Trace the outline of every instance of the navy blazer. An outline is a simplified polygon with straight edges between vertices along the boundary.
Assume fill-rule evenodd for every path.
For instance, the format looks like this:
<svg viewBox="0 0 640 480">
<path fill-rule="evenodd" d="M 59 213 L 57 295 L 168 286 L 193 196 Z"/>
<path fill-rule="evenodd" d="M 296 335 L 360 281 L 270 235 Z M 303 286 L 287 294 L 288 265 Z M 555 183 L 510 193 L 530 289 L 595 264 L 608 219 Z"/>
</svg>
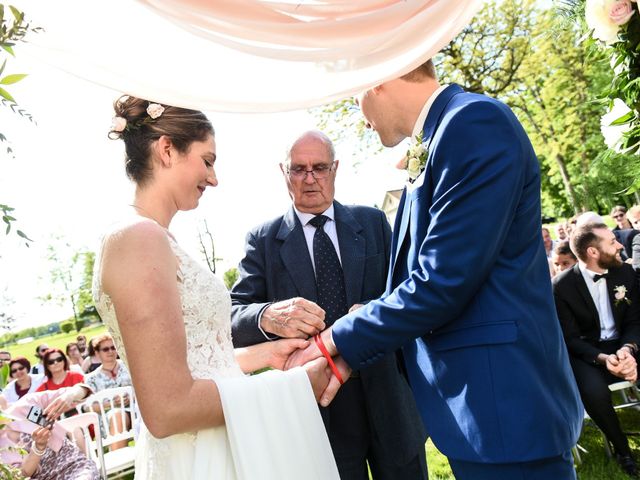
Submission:
<svg viewBox="0 0 640 480">
<path fill-rule="evenodd" d="M 579 438 L 583 409 L 567 355 L 553 301 L 547 261 L 540 233 L 541 226 L 539 165 L 531 145 L 519 121 L 507 106 L 488 97 L 464 92 L 458 85 L 449 86 L 437 97 L 425 121 L 422 138 L 429 146 L 426 168 L 402 198 L 394 229 L 391 268 L 385 295 L 335 322 L 332 335 L 339 352 L 354 369 L 370 364 L 401 346 L 410 382 L 427 430 L 438 449 L 452 459 L 475 462 L 521 462 L 559 455 L 569 450 Z"/>
<path fill-rule="evenodd" d="M 600 318 L 595 304 L 592 298 L 578 264 L 553 278 L 553 289 L 556 306 L 567 346 L 570 355 L 580 358 L 588 363 L 596 363 L 596 358 L 600 353 L 604 353 L 598 346 L 601 331 Z M 627 343 L 634 343 L 640 346 L 640 297 L 637 278 L 633 267 L 625 263 L 618 268 L 612 268 L 608 270 L 607 289 L 615 325 L 619 334 L 620 345 Z M 620 286 L 625 286 L 627 301 L 615 299 L 615 289 Z"/>
<path fill-rule="evenodd" d="M 235 347 L 250 345 L 266 341 L 258 326 L 260 312 L 271 303 L 299 296 L 315 302 L 317 298 L 315 275 L 301 224 L 292 206 L 286 214 L 252 229 L 246 237 L 246 253 L 239 266 L 239 279 L 232 289 L 232 336 Z M 377 209 L 361 206 L 344 206 L 334 201 L 336 227 L 345 282 L 347 305 L 366 302 L 379 297 L 383 293 L 388 269 L 391 238 L 391 230 L 383 212 Z M 424 446 L 426 437 L 415 402 L 405 379 L 400 373 L 396 358 L 392 353 L 374 367 L 359 369 L 370 417 L 374 427 L 371 436 L 379 439 L 391 451 L 398 465 L 403 465 L 414 458 Z"/>
</svg>

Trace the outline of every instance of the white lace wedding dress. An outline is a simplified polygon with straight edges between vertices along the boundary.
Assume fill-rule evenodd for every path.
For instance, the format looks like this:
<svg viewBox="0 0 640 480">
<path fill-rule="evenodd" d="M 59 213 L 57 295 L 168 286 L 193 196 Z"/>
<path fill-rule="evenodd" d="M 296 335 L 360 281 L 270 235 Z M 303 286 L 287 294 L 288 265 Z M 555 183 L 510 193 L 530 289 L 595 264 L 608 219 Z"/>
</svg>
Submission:
<svg viewBox="0 0 640 480">
<path fill-rule="evenodd" d="M 330 448 L 306 374 L 300 369 L 294 373 L 270 372 L 246 378 L 234 358 L 230 324 L 231 299 L 222 281 L 198 264 L 180 248 L 171 234 L 167 232 L 170 245 L 178 260 L 177 282 L 181 299 L 186 336 L 187 361 L 193 378 L 215 380 L 222 398 L 226 425 L 190 433 L 174 435 L 164 439 L 155 439 L 143 425 L 136 443 L 135 479 L 171 480 L 186 479 L 216 479 L 220 480 L 310 478 L 326 480 L 339 478 Z M 109 297 L 101 288 L 101 252 L 96 256 L 93 291 L 96 308 L 112 335 L 119 354 L 128 367 L 128 362 L 113 305 Z"/>
</svg>

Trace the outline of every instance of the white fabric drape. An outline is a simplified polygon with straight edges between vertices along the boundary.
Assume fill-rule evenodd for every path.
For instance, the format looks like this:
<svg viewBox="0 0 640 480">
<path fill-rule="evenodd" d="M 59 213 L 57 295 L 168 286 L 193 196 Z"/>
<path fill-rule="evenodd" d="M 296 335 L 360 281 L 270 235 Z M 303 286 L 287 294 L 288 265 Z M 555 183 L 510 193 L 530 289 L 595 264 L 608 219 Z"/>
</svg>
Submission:
<svg viewBox="0 0 640 480">
<path fill-rule="evenodd" d="M 355 94 L 363 89 L 406 73 L 437 53 L 466 25 L 485 0 L 330 0 L 300 2 L 265 0 L 114 0 L 99 2 L 80 0 L 17 0 L 17 4 L 36 25 L 46 28 L 46 33 L 29 36 L 30 46 L 21 45 L 19 52 L 25 51 L 76 75 L 117 90 L 165 103 L 206 110 L 238 112 L 263 112 L 296 109 L 323 104 Z"/>
<path fill-rule="evenodd" d="M 268 371 L 252 377 L 226 378 L 217 380 L 223 407 L 228 438 L 238 480 L 264 479 L 269 480 L 339 480 L 339 475 L 327 436 L 307 375 L 301 367 L 286 372 Z"/>
</svg>

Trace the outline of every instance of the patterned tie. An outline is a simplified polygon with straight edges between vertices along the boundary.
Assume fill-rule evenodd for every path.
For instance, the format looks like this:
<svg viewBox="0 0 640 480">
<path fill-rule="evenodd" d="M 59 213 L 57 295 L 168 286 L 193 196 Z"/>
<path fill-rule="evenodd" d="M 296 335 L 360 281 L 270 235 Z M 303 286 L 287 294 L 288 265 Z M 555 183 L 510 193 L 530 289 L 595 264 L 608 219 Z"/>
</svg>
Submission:
<svg viewBox="0 0 640 480">
<path fill-rule="evenodd" d="M 332 241 L 323 228 L 329 217 L 322 215 L 317 215 L 308 222 L 316 228 L 313 240 L 313 250 L 318 298 L 318 305 L 325 310 L 325 322 L 327 326 L 332 325 L 334 321 L 347 313 L 346 292 L 343 271 Z"/>
</svg>

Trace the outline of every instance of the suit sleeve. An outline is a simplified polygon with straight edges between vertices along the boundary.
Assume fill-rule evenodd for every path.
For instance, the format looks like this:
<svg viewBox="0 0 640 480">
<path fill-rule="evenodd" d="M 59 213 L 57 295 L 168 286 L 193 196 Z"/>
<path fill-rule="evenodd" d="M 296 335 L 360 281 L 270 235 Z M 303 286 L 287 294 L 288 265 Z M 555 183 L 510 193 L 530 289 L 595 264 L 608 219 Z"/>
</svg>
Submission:
<svg viewBox="0 0 640 480">
<path fill-rule="evenodd" d="M 243 347 L 267 341 L 267 339 L 258 326 L 261 313 L 271 303 L 267 301 L 267 290 L 265 272 L 265 257 L 263 247 L 252 231 L 246 236 L 245 251 L 245 256 L 239 264 L 239 279 L 233 287 L 231 293 L 232 305 L 231 316 L 232 336 L 234 347 Z"/>
<path fill-rule="evenodd" d="M 474 296 L 488 276 L 494 266 L 511 226 L 524 185 L 527 149 L 521 131 L 516 131 L 515 122 L 496 104 L 479 100 L 464 106 L 444 125 L 439 126 L 442 135 L 433 148 L 432 176 L 434 183 L 429 226 L 418 253 L 418 266 L 391 293 L 340 319 L 333 327 L 333 338 L 339 351 L 354 369 L 371 363 L 408 342 L 456 319 Z"/>
<path fill-rule="evenodd" d="M 596 359 L 599 354 L 603 352 L 590 343 L 581 339 L 581 333 L 575 316 L 566 295 L 562 294 L 562 286 L 554 281 L 553 292 L 557 313 L 567 348 L 570 355 L 580 358 L 586 362 L 592 364 L 596 363 Z"/>
</svg>

